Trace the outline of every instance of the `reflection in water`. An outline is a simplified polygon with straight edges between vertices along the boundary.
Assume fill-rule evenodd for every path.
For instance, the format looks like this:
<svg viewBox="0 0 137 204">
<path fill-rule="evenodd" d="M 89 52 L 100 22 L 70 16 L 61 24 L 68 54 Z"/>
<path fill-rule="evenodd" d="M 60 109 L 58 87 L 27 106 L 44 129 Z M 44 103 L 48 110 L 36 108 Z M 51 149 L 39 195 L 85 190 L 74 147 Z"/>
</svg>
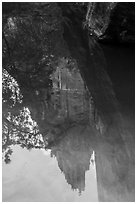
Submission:
<svg viewBox="0 0 137 204">
<path fill-rule="evenodd" d="M 85 84 L 82 79 L 80 74 L 76 66 L 76 62 L 72 60 L 68 63 L 68 59 L 61 58 L 59 60 L 57 68 L 50 77 L 52 81 L 53 87 L 47 88 L 37 88 L 35 91 L 35 95 L 30 93 L 29 97 L 27 99 L 28 107 L 24 106 L 24 100 L 18 107 L 18 101 L 16 100 L 15 106 L 10 106 L 7 100 L 5 103 L 5 107 L 3 110 L 3 157 L 6 163 L 9 163 L 12 158 L 10 155 L 15 149 L 10 146 L 17 144 L 30 150 L 34 148 L 51 149 L 51 157 L 55 156 L 57 160 L 59 168 L 63 173 L 68 184 L 70 184 L 73 190 L 78 190 L 80 195 L 82 191 L 85 191 L 86 173 L 88 170 L 94 167 L 94 159 L 91 139 L 95 133 L 92 122 L 95 118 L 95 111 L 92 104 L 92 99 Z M 90 197 L 90 201 L 97 200 L 97 191 L 94 196 Z M 92 188 L 97 189 L 95 178 L 94 184 Z M 75 199 L 79 201 L 79 198 Z M 91 134 L 91 129 L 92 131 L 92 137 Z"/>
<path fill-rule="evenodd" d="M 121 121 L 118 117 L 114 116 L 117 120 L 116 124 L 110 122 L 107 128 L 101 119 L 94 105 L 93 99 L 89 91 L 78 70 L 76 60 L 62 57 L 58 59 L 58 63 L 54 68 L 53 72 L 49 75 L 52 85 L 45 87 L 38 86 L 33 89 L 22 89 L 20 95 L 24 97 L 19 100 L 19 87 L 12 91 L 6 80 L 7 76 L 3 75 L 3 79 L 4 83 L 3 87 L 3 138 L 2 142 L 3 152 L 3 157 L 5 162 L 10 164 L 2 167 L 8 176 L 7 169 L 12 168 L 12 154 L 14 154 L 14 149 L 11 145 L 18 145 L 29 150 L 33 148 L 42 149 L 46 154 L 46 149 L 51 150 L 51 156 L 56 158 L 58 166 L 63 173 L 67 182 L 73 190 L 77 190 L 83 195 L 86 190 L 85 179 L 87 174 L 93 167 L 96 171 L 98 194 L 99 201 L 134 201 L 134 163 L 129 146 L 126 142 L 125 136 L 131 133 L 123 131 Z M 49 171 L 54 169 L 54 163 L 50 169 L 47 162 L 43 160 L 42 173 L 39 173 L 39 178 L 41 182 L 45 182 L 45 176 L 52 180 L 52 176 Z M 18 192 L 13 192 L 12 198 L 6 196 L 5 189 L 9 181 L 4 176 L 3 181 L 4 190 L 3 193 L 3 200 L 10 201 L 20 200 Z M 51 192 L 46 191 L 47 198 L 33 197 L 26 197 L 27 201 L 37 201 L 44 200 L 48 201 L 52 200 L 59 201 L 60 199 L 57 194 L 53 199 L 49 196 L 54 187 L 52 185 Z M 90 197 L 90 189 L 93 188 L 96 192 L 96 183 L 94 178 L 94 187 L 90 186 L 93 181 L 89 180 L 90 185 L 87 184 L 88 188 L 88 195 L 84 201 L 97 201 L 97 191 L 94 198 Z M 61 194 L 65 194 L 69 187 L 62 188 L 62 180 L 58 180 L 55 191 L 61 186 Z M 71 193 L 62 199 L 77 201 L 81 199 L 76 197 L 76 200 Z M 35 187 L 38 183 L 41 185 L 37 179 L 38 172 L 32 176 L 29 173 L 26 179 L 36 178 Z M 40 150 L 39 149 L 33 158 L 36 162 L 38 168 L 39 163 L 37 155 Z M 16 174 L 14 178 L 11 182 L 16 182 L 18 177 Z M 29 172 L 21 172 L 22 178 Z M 31 153 L 31 151 L 25 155 L 24 161 Z M 27 161 L 31 166 L 32 157 Z M 42 187 L 49 186 L 50 180 Z M 24 201 L 26 195 L 24 192 L 22 200 Z M 10 191 L 13 184 L 9 184 Z M 19 83 L 14 83 L 17 88 Z M 30 182 L 30 189 L 33 188 Z M 10 80 L 14 79 L 9 76 Z M 34 173 L 34 168 L 31 172 Z M 35 191 L 30 193 L 35 194 Z M 47 172 L 44 173 L 45 168 Z M 44 192 L 42 191 L 42 197 Z"/>
<path fill-rule="evenodd" d="M 90 165 L 90 171 L 87 172 L 85 178 L 86 187 L 84 191 L 80 197 L 77 192 L 72 190 L 65 180 L 64 175 L 60 171 L 56 159 L 50 156 L 50 151 L 41 150 L 37 149 L 33 149 L 30 151 L 23 149 L 17 145 L 11 147 L 13 151 L 12 160 L 11 165 L 5 165 L 3 162 L 3 201 L 7 201 L 14 202 L 12 201 L 33 202 L 31 201 L 39 202 L 50 201 L 54 202 L 69 201 L 67 202 L 92 201 L 97 201 L 97 187 L 95 173 L 92 163 Z"/>
</svg>

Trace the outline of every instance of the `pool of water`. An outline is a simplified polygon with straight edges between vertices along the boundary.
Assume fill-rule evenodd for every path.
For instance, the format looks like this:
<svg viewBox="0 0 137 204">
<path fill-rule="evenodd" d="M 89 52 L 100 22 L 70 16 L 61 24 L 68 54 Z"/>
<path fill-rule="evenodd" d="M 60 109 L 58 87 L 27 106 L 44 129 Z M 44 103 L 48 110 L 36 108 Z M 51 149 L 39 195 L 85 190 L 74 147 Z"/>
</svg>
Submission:
<svg viewBox="0 0 137 204">
<path fill-rule="evenodd" d="M 107 64 L 106 68 L 114 85 L 115 92 L 121 107 L 125 104 L 124 108 L 111 113 L 111 109 L 105 109 L 110 111 L 106 124 L 101 116 L 95 106 L 94 101 L 88 87 L 82 77 L 80 72 L 73 61 L 71 69 L 67 66 L 67 61 L 64 57 L 60 59 L 57 67 L 50 77 L 52 81 L 52 88 L 42 88 L 38 86 L 33 89 L 28 87 L 24 89 L 17 84 L 5 71 L 3 78 L 3 89 L 4 93 L 3 108 L 3 138 L 2 142 L 3 156 L 3 162 L 2 166 L 3 170 L 2 179 L 2 200 L 5 202 L 28 202 L 34 202 L 39 201 L 46 202 L 50 201 L 61 202 L 77 202 L 81 201 L 85 202 L 110 201 L 134 201 L 135 190 L 134 185 L 134 165 L 134 110 L 132 101 L 124 103 L 125 95 L 126 96 L 131 93 L 131 100 L 133 101 L 134 96 L 133 92 L 134 86 L 133 80 L 128 80 L 129 66 L 134 66 L 132 62 L 134 56 L 128 58 L 129 52 L 125 53 L 124 57 L 117 56 L 117 64 L 111 63 L 115 61 L 114 54 L 119 48 L 115 49 L 104 47 L 104 54 Z M 123 75 L 125 63 L 125 59 L 127 59 L 126 67 L 126 75 L 123 80 Z M 113 66 L 111 73 L 111 65 L 118 67 L 115 73 Z M 129 88 L 126 95 L 126 82 L 128 82 Z M 120 82 L 124 84 L 119 90 Z M 119 66 L 121 69 L 119 76 L 118 74 Z M 7 77 L 9 81 L 7 86 L 6 81 Z M 99 62 L 95 64 L 99 67 Z M 129 75 L 133 78 L 134 74 Z M 19 88 L 21 88 L 21 94 Z"/>
</svg>

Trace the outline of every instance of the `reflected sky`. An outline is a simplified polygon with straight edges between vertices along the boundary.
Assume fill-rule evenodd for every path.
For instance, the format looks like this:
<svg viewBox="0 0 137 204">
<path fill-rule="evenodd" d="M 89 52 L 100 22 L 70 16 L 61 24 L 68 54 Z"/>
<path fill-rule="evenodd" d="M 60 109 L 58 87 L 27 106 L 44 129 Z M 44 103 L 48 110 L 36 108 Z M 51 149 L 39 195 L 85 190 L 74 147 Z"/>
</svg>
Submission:
<svg viewBox="0 0 137 204">
<path fill-rule="evenodd" d="M 98 201 L 97 188 L 96 175 L 95 166 L 90 161 L 90 171 L 86 171 L 85 180 L 86 185 L 85 190 L 80 196 L 77 190 L 72 191 L 71 187 L 66 181 L 63 174 L 58 167 L 58 164 L 56 158 L 50 156 L 51 151 L 41 150 L 36 150 L 32 149 L 31 151 L 24 149 L 17 145 L 12 147 L 13 152 L 12 157 L 12 161 L 10 165 L 6 165 L 3 161 L 3 201 L 7 201 L 11 202 L 16 201 L 30 202 L 35 201 L 53 201 L 60 202 L 62 201 L 67 202 L 94 201 L 94 202 Z"/>
</svg>

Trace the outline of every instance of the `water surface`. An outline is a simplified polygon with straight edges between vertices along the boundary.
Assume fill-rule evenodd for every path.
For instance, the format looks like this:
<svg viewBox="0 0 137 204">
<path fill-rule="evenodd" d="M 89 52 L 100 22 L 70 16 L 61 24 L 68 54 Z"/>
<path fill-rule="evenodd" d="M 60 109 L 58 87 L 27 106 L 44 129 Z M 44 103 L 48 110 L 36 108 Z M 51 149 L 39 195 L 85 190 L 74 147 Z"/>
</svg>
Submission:
<svg viewBox="0 0 137 204">
<path fill-rule="evenodd" d="M 102 112 L 99 112 L 95 105 L 90 86 L 93 82 L 89 83 L 93 70 L 89 71 L 88 79 L 82 75 L 75 60 L 62 57 L 58 59 L 58 62 L 49 78 L 50 85 L 41 87 L 39 83 L 36 86 L 24 87 L 20 85 L 4 70 L 3 77 L 3 138 L 2 142 L 3 154 L 3 201 L 8 201 L 12 202 L 17 201 L 31 202 L 40 201 L 72 202 L 77 201 L 93 202 L 94 201 L 134 201 L 134 128 L 126 116 L 122 114 L 115 104 L 116 99 L 112 89 L 103 85 L 98 85 L 100 79 L 104 76 L 104 85 L 108 82 L 108 77 L 103 70 L 103 74 L 96 78 L 97 79 L 95 87 L 97 99 L 102 99 L 97 104 Z M 105 61 L 101 48 L 95 50 L 91 66 L 96 66 L 95 71 L 102 70 L 102 60 Z M 105 93 L 107 90 L 110 95 L 103 97 L 103 93 L 100 91 L 99 86 Z M 104 115 L 105 111 L 109 114 Z M 109 103 L 111 106 L 107 107 Z"/>
</svg>

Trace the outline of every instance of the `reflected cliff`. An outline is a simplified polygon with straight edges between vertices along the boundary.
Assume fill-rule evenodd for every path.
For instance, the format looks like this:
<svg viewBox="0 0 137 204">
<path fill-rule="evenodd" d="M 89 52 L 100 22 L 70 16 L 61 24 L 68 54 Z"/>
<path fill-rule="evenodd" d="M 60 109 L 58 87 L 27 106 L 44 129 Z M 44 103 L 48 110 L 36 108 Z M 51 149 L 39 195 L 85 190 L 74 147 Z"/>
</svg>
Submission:
<svg viewBox="0 0 137 204">
<path fill-rule="evenodd" d="M 96 171 L 98 195 L 99 201 L 134 201 L 134 156 L 127 138 L 129 138 L 131 133 L 124 129 L 125 125 L 124 121 L 119 111 L 116 99 L 112 87 L 107 85 L 112 83 L 101 65 L 105 66 L 103 53 L 101 49 L 95 41 L 91 39 L 92 54 L 88 62 L 93 69 L 85 70 L 85 76 L 78 70 L 80 62 L 84 66 L 83 62 L 79 60 L 79 64 L 75 59 L 67 57 L 60 57 L 54 64 L 53 70 L 48 76 L 49 78 L 47 84 L 41 86 L 41 82 L 37 82 L 37 85 L 25 88 L 20 86 L 18 82 L 4 70 L 3 79 L 3 137 L 2 142 L 3 158 L 6 163 L 12 163 L 11 156 L 13 152 L 11 146 L 16 144 L 22 147 L 30 150 L 35 148 L 44 150 L 51 149 L 51 157 L 55 157 L 57 161 L 59 169 L 63 172 L 66 182 L 70 185 L 73 190 L 78 190 L 80 194 L 85 190 L 85 173 L 90 170 L 90 163 Z M 102 71 L 100 75 L 97 73 L 100 69 Z M 105 83 L 100 84 L 101 80 Z"/>
<path fill-rule="evenodd" d="M 70 129 L 70 130 L 66 132 L 66 136 L 62 139 L 60 143 L 55 146 L 51 148 L 51 155 L 56 157 L 60 170 L 64 173 L 67 183 L 70 184 L 73 190 L 78 190 L 81 195 L 81 192 L 85 190 L 85 174 L 90 168 L 90 163 L 92 160 L 92 164 L 95 169 L 95 163 L 94 152 L 92 148 L 93 144 L 92 145 L 92 140 L 94 136 L 94 130 L 92 133 L 90 129 L 89 129 L 82 126 L 77 126 Z"/>
</svg>

